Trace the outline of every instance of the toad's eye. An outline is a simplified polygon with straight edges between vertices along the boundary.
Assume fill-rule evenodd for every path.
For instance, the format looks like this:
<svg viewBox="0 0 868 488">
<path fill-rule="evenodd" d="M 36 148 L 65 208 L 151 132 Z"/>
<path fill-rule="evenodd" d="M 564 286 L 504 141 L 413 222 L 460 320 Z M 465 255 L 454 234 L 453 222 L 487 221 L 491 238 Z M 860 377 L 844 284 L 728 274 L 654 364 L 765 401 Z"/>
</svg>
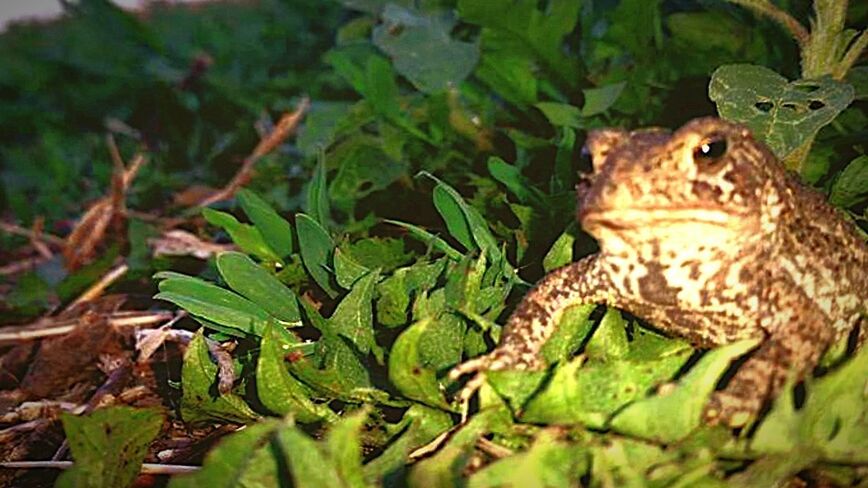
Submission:
<svg viewBox="0 0 868 488">
<path fill-rule="evenodd" d="M 695 161 L 698 162 L 710 163 L 714 162 L 725 154 L 727 150 L 727 142 L 725 138 L 718 138 L 709 140 L 703 143 L 694 150 L 693 156 Z"/>
</svg>

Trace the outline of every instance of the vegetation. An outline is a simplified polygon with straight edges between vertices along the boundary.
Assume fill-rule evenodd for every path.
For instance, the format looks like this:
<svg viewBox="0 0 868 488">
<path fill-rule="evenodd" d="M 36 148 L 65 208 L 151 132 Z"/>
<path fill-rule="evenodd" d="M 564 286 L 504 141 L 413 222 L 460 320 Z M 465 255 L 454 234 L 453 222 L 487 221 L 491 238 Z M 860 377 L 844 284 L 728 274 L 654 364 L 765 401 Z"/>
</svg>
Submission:
<svg viewBox="0 0 868 488">
<path fill-rule="evenodd" d="M 125 385 L 111 395 L 120 406 L 63 414 L 62 424 L 75 465 L 57 480 L 69 486 L 129 486 L 145 463 L 197 464 L 212 439 L 247 424 L 209 450 L 200 472 L 172 477 L 169 486 L 271 486 L 288 477 L 298 486 L 476 486 L 773 486 L 794 479 L 844 486 L 865 483 L 868 458 L 865 387 L 868 353 L 835 348 L 814 377 L 787 390 L 761 422 L 739 432 L 701 423 L 700 410 L 731 362 L 755 345 L 743 342 L 703 352 L 614 310 L 571 308 L 546 350 L 550 371 L 493 373 L 464 422 L 446 374 L 453 365 L 491 349 L 515 303 L 543 273 L 594 251 L 594 242 L 574 224 L 576 182 L 589 167 L 580 150 L 586 131 L 601 127 L 677 126 L 696 116 L 717 114 L 746 124 L 788 165 L 860 226 L 868 230 L 868 66 L 863 63 L 868 34 L 847 27 L 867 24 L 866 2 L 719 1 L 351 0 L 326 5 L 318 0 L 266 0 L 185 7 L 156 4 L 135 15 L 103 0 L 69 3 L 68 17 L 49 24 L 13 25 L 0 39 L 0 176 L 6 233 L 0 234 L 4 322 L 35 325 L 0 329 L 4 392 L 20 401 L 49 398 L 96 406 L 117 369 L 97 370 L 107 354 L 130 366 Z M 162 313 L 183 309 L 155 345 L 164 352 L 149 359 L 147 341 L 104 332 L 120 320 L 118 294 L 126 300 L 123 311 Z M 19 365 L 22 332 L 48 328 L 75 319 L 75 340 L 45 339 Z M 180 434 L 199 450 L 167 460 L 156 455 Z M 94 282 L 119 269 L 108 296 L 93 298 Z M 57 380 L 73 369 L 61 356 L 94 375 L 77 383 Z M 150 400 L 124 401 L 133 385 L 148 390 Z M 29 460 L 53 456 L 27 438 Z M 15 472 L 3 482 L 24 482 L 29 475 Z M 19 461 L 8 448 L 2 461 Z"/>
</svg>

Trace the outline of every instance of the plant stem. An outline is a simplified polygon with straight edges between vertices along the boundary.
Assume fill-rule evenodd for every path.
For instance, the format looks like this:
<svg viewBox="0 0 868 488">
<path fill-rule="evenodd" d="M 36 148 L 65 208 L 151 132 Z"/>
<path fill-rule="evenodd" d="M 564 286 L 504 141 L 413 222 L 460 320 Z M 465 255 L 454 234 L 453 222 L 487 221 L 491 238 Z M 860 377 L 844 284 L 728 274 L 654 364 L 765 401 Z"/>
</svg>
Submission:
<svg viewBox="0 0 868 488">
<path fill-rule="evenodd" d="M 768 17 L 786 28 L 797 42 L 803 51 L 809 41 L 810 35 L 806 28 L 794 18 L 784 11 L 780 9 L 767 0 L 728 0 L 732 3 L 751 9 L 760 14 Z"/>
<path fill-rule="evenodd" d="M 815 15 L 808 43 L 802 47 L 802 79 L 812 79 L 833 74 L 838 66 L 838 62 L 841 58 L 841 36 L 844 26 L 848 0 L 814 0 Z"/>
</svg>

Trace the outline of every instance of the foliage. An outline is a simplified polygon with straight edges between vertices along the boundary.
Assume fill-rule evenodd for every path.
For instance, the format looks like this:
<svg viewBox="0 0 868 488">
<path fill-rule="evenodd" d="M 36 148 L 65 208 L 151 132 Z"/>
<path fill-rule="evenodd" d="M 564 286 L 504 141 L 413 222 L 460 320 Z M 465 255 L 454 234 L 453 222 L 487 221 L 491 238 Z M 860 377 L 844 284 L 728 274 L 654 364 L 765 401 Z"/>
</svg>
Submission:
<svg viewBox="0 0 868 488">
<path fill-rule="evenodd" d="M 46 31 L 65 43 L 37 42 L 38 27 L 19 26 L 2 37 L 0 53 L 19 53 L 4 60 L 0 86 L 16 90 L 11 102 L 0 99 L 0 152 L 5 199 L 23 222 L 39 214 L 57 222 L 87 193 L 70 182 L 91 167 L 95 181 L 108 182 L 108 162 L 93 157 L 106 119 L 134 126 L 153 153 L 152 164 L 129 198 L 131 208 L 160 207 L 172 192 L 192 183 L 225 181 L 225 164 L 256 143 L 251 127 L 264 110 L 286 110 L 295 96 L 308 93 L 314 103 L 294 144 L 259 163 L 257 177 L 234 200 L 202 211 L 211 233 L 229 236 L 240 251 L 220 253 L 206 266 L 175 272 L 181 263 L 140 257 L 142 269 L 157 271 L 158 299 L 185 309 L 197 330 L 183 360 L 181 414 L 183 421 L 251 424 L 213 449 L 199 474 L 172 479 L 171 485 L 271 485 L 288 478 L 298 485 L 366 486 L 380 484 L 497 486 L 516 479 L 553 486 L 646 486 L 782 483 L 799 473 L 836 469 L 839 479 L 858 480 L 865 453 L 865 349 L 806 383 L 806 402 L 796 409 L 785 395 L 749 436 L 701 424 L 698 413 L 730 363 L 753 345 L 741 342 L 705 353 L 610 311 L 600 318 L 591 307 L 576 307 L 562 317 L 559 332 L 544 352 L 555 363 L 551 371 L 493 373 L 480 393 L 479 409 L 462 424 L 447 371 L 463 359 L 481 354 L 498 340 L 505 317 L 532 283 L 546 271 L 592 252 L 595 244 L 573 224 L 576 171 L 587 170 L 579 149 L 587 130 L 604 126 L 677 125 L 697 115 L 719 114 L 747 123 L 781 158 L 802 150 L 801 175 L 862 226 L 866 224 L 865 66 L 833 78 L 801 79 L 800 52 L 780 28 L 734 5 L 702 3 L 702 9 L 660 0 L 587 1 L 410 1 L 345 0 L 343 10 L 311 1 L 264 1 L 256 7 L 217 3 L 196 14 L 158 6 L 147 23 L 97 0 L 76 3 L 76 15 Z M 18 282 L 14 305 L 31 313 L 45 307 L 58 287 L 39 269 Z M 235 358 L 236 382 L 230 392 L 216 389 L 218 371 L 207 341 L 233 340 L 244 348 Z M 181 81 L 198 48 L 209 52 L 214 66 L 191 90 Z M 466 470 L 482 437 L 502 448 L 482 469 Z M 117 53 L 99 52 L 99 43 L 116 31 Z M 45 88 L 69 71 L 76 75 L 55 94 Z M 865 24 L 867 10 L 853 5 L 851 22 Z M 29 97 L 57 111 L 36 111 L 21 102 Z M 215 18 L 242 29 L 224 33 Z M 47 162 L 35 169 L 23 164 L 31 159 Z M 111 81 L 97 89 L 90 79 Z M 344 23 L 331 38 L 339 14 Z M 831 413 L 821 405 L 843 405 Z"/>
</svg>

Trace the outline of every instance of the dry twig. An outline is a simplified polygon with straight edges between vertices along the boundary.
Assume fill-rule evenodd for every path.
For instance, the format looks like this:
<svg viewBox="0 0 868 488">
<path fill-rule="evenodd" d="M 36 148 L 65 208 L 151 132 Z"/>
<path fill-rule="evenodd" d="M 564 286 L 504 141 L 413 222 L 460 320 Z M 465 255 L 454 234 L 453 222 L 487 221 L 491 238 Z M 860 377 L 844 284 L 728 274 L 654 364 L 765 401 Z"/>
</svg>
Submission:
<svg viewBox="0 0 868 488">
<path fill-rule="evenodd" d="M 283 115 L 276 126 L 267 137 L 262 138 L 250 155 L 246 157 L 240 169 L 229 183 L 223 188 L 200 201 L 197 206 L 203 207 L 222 200 L 232 198 L 237 190 L 247 183 L 253 175 L 253 167 L 259 159 L 272 151 L 286 140 L 296 129 L 310 106 L 310 100 L 306 97 L 301 100 L 295 111 Z"/>
</svg>

